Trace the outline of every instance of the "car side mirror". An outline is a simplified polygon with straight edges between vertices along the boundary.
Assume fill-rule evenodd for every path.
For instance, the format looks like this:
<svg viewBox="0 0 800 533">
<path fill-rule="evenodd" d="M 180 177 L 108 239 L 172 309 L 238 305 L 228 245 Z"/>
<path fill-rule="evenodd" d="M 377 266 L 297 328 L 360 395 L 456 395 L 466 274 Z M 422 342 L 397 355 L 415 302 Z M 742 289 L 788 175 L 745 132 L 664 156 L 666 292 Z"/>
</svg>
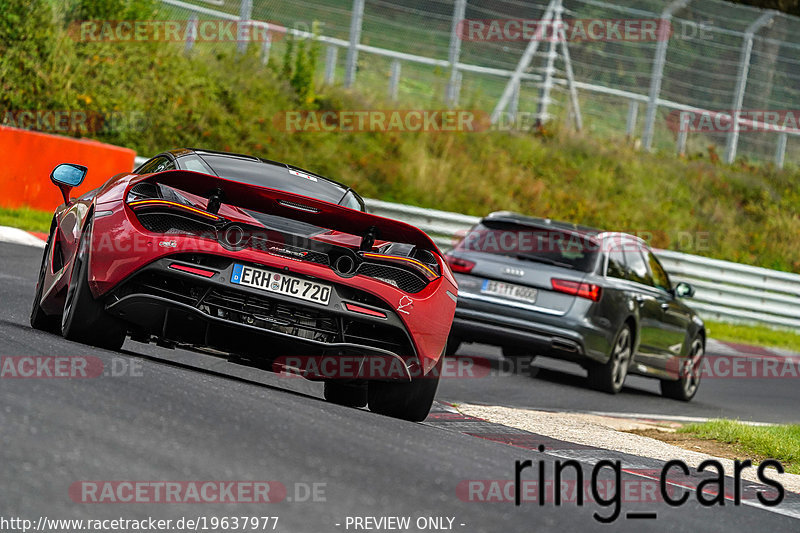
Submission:
<svg viewBox="0 0 800 533">
<path fill-rule="evenodd" d="M 59 187 L 65 204 L 69 202 L 69 195 L 72 188 L 78 186 L 83 182 L 88 171 L 87 167 L 81 165 L 64 163 L 57 165 L 51 173 L 50 178 L 53 183 Z"/>
<path fill-rule="evenodd" d="M 680 298 L 689 297 L 689 298 L 694 296 L 695 292 L 694 288 L 690 284 L 683 282 L 679 282 L 674 289 L 674 293 L 676 297 Z"/>
</svg>

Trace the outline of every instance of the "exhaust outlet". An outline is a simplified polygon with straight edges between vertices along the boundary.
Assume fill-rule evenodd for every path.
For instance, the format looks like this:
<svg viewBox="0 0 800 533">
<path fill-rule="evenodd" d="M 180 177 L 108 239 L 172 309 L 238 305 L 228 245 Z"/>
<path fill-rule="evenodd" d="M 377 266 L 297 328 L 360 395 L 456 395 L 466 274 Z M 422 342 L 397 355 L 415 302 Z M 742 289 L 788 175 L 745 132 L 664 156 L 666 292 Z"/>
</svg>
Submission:
<svg viewBox="0 0 800 533">
<path fill-rule="evenodd" d="M 553 339 L 551 342 L 551 347 L 557 350 L 574 353 L 579 351 L 579 348 L 577 344 L 573 342 L 561 339 Z"/>
<path fill-rule="evenodd" d="M 339 275 L 344 276 L 352 276 L 355 272 L 356 268 L 356 264 L 352 257 L 347 255 L 343 255 L 336 259 L 333 265 L 334 269 Z"/>
</svg>

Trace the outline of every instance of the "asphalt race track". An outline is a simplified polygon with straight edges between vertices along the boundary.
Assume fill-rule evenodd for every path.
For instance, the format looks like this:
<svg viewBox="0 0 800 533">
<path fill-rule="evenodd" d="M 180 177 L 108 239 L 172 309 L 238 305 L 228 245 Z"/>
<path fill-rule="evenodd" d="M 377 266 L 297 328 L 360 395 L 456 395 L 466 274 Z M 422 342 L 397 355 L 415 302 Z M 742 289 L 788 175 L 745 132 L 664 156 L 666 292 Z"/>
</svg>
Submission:
<svg viewBox="0 0 800 533">
<path fill-rule="evenodd" d="M 452 518 L 453 531 L 519 532 L 604 530 L 649 531 L 798 531 L 798 519 L 750 505 L 705 508 L 692 496 L 681 508 L 644 502 L 625 502 L 622 516 L 610 527 L 594 520 L 593 513 L 610 514 L 595 504 L 523 504 L 464 501 L 457 492 L 460 483 L 471 480 L 513 480 L 515 460 L 541 461 L 550 472 L 556 456 L 464 434 L 466 421 L 439 422 L 449 416 L 441 410 L 422 424 L 408 423 L 323 402 L 320 385 L 229 363 L 215 357 L 126 341 L 122 354 L 91 348 L 28 327 L 28 314 L 42 251 L 37 248 L 0 243 L 0 356 L 93 356 L 102 361 L 105 375 L 92 379 L 0 379 L 0 475 L 4 481 L 0 504 L 0 517 L 46 518 L 145 518 L 168 519 L 234 516 L 279 516 L 276 532 L 356 531 L 347 517 L 394 516 Z M 525 375 L 443 380 L 439 397 L 446 401 L 506 404 L 551 409 L 699 416 L 730 416 L 763 421 L 798 422 L 798 392 L 791 380 L 716 380 L 703 383 L 696 401 L 688 405 L 660 399 L 655 384 L 634 378 L 620 396 L 613 397 L 585 390 L 583 374 L 571 366 L 547 363 L 535 379 Z M 286 500 L 276 503 L 83 503 L 70 489 L 74 484 L 87 481 L 277 481 L 287 489 Z M 465 346 L 460 354 L 491 356 L 478 346 Z M 632 512 L 657 512 L 656 519 L 625 518 Z M 588 476 L 593 464 L 584 458 L 581 463 Z M 624 472 L 622 482 L 641 479 Z M 316 483 L 317 497 L 305 497 Z M 536 479 L 530 468 L 522 478 Z M 599 479 L 611 478 L 607 470 Z"/>
</svg>

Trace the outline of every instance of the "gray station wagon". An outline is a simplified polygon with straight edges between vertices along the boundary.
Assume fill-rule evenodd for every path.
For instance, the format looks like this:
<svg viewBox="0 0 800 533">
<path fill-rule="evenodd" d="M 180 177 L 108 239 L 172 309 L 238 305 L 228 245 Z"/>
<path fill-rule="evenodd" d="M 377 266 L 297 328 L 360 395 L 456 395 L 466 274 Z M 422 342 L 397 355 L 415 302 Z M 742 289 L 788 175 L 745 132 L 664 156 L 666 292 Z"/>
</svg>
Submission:
<svg viewBox="0 0 800 533">
<path fill-rule="evenodd" d="M 681 300 L 694 294 L 693 288 L 684 282 L 673 285 L 657 257 L 642 239 L 628 234 L 611 232 L 507 212 L 491 213 L 468 232 L 446 258 L 459 284 L 458 304 L 447 350 L 452 355 L 463 342 L 477 342 L 501 346 L 505 357 L 552 357 L 577 362 L 586 368 L 591 386 L 613 394 L 619 392 L 628 374 L 632 373 L 659 379 L 663 396 L 686 401 L 691 400 L 698 388 L 706 335 L 703 321 Z"/>
</svg>

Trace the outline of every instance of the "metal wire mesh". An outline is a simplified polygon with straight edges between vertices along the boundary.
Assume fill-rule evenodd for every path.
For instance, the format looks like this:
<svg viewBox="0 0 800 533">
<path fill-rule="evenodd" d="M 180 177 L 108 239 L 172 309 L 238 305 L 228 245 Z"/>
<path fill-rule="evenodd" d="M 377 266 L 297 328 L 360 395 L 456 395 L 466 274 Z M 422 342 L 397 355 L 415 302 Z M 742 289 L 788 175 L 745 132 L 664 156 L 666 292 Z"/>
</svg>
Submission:
<svg viewBox="0 0 800 533">
<path fill-rule="evenodd" d="M 342 83 L 350 72 L 358 88 L 384 97 L 386 104 L 428 108 L 446 105 L 494 110 L 528 45 L 526 40 L 469 40 L 460 35 L 458 23 L 470 20 L 541 20 L 552 6 L 559 5 L 564 20 L 657 20 L 667 16 L 671 30 L 668 39 L 644 40 L 606 39 L 567 40 L 567 46 L 585 127 L 600 134 L 639 137 L 650 135 L 655 149 L 691 152 L 712 149 L 727 156 L 753 160 L 800 163 L 800 125 L 791 131 L 747 131 L 742 126 L 735 136 L 725 126 L 682 134 L 676 113 L 689 110 L 728 114 L 740 108 L 745 111 L 777 111 L 781 117 L 800 110 L 800 32 L 793 31 L 800 18 L 717 0 L 377 0 L 193 0 L 186 2 L 163 0 L 161 12 L 167 18 L 187 17 L 193 5 L 237 16 L 242 15 L 243 2 L 251 5 L 250 18 L 270 21 L 298 31 L 308 31 L 315 21 L 326 47 L 337 47 L 336 64 L 328 66 L 334 83 Z M 506 108 L 525 113 L 541 111 L 545 89 L 552 85 L 545 108 L 549 118 L 572 124 L 575 110 L 570 102 L 566 60 L 559 45 L 552 69 L 546 68 L 551 44 L 543 40 L 527 66 L 523 69 L 520 84 Z M 358 61 L 350 65 L 347 60 L 355 8 L 362 4 Z M 449 59 L 458 57 L 458 68 L 455 74 Z M 454 21 L 461 1 L 464 17 Z M 279 55 L 281 43 L 276 43 L 272 55 Z M 329 55 L 321 53 L 322 64 Z M 663 66 L 657 58 L 663 52 Z"/>
</svg>

